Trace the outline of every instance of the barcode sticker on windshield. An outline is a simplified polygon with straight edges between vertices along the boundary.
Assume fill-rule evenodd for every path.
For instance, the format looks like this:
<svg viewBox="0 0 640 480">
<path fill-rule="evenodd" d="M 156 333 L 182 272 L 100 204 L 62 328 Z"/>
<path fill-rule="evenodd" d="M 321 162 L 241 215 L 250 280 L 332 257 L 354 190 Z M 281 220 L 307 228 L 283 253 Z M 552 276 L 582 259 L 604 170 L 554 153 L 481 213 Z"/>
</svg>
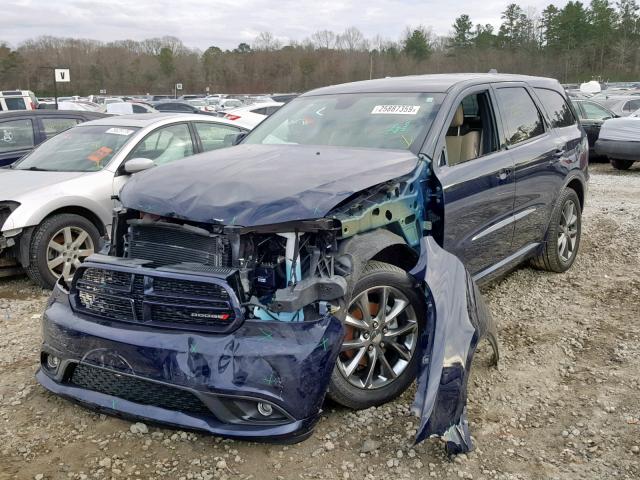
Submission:
<svg viewBox="0 0 640 480">
<path fill-rule="evenodd" d="M 412 115 L 416 115 L 420 108 L 420 106 L 406 105 L 376 105 L 371 112 L 371 114 L 393 114 Z"/>
<path fill-rule="evenodd" d="M 105 133 L 110 134 L 118 135 L 127 136 L 133 133 L 135 131 L 134 130 L 123 128 L 118 128 L 114 127 L 114 128 L 107 129 Z"/>
</svg>

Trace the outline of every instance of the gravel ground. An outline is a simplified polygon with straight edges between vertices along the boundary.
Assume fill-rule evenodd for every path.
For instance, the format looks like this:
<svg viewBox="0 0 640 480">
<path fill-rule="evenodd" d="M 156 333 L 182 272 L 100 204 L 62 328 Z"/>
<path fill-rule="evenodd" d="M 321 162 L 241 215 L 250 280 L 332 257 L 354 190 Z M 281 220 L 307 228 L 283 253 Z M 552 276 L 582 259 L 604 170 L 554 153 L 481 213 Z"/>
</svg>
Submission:
<svg viewBox="0 0 640 480">
<path fill-rule="evenodd" d="M 588 203 L 584 216 L 582 244 L 576 265 L 567 273 L 558 275 L 522 268 L 484 290 L 498 324 L 503 358 L 498 368 L 489 367 L 489 346 L 482 346 L 475 360 L 469 390 L 469 416 L 477 450 L 449 460 L 436 439 L 414 447 L 410 446 L 418 420 L 408 413 L 414 391 L 409 391 L 396 402 L 356 413 L 329 404 L 313 436 L 303 443 L 286 447 L 230 441 L 209 436 L 131 423 L 92 412 L 51 395 L 35 383 L 34 376 L 37 367 L 40 338 L 39 318 L 48 294 L 34 287 L 25 278 L 0 281 L 0 479 L 166 478 L 171 479 L 276 479 L 322 478 L 335 479 L 422 478 L 515 479 L 640 478 L 640 204 L 640 163 L 627 172 L 614 172 L 608 164 L 594 165 Z"/>
</svg>

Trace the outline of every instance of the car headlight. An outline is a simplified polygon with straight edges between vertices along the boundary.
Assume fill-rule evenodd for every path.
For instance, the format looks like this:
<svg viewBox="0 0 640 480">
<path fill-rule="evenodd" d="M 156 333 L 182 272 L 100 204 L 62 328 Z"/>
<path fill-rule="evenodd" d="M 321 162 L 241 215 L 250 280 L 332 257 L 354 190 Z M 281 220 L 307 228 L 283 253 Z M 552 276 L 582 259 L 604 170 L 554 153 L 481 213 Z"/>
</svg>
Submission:
<svg viewBox="0 0 640 480">
<path fill-rule="evenodd" d="M 0 201 L 0 232 L 2 229 L 2 227 L 8 218 L 11 214 L 20 204 L 19 202 L 11 201 Z"/>
</svg>

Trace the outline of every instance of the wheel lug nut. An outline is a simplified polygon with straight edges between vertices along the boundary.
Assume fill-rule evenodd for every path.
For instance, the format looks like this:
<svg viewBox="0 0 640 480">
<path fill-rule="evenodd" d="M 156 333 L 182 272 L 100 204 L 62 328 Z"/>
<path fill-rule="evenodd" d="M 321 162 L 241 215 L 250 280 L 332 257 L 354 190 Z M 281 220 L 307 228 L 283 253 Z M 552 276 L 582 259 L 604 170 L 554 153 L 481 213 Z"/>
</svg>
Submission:
<svg viewBox="0 0 640 480">
<path fill-rule="evenodd" d="M 383 334 L 387 334 L 388 333 L 388 329 L 386 328 L 383 329 Z"/>
<path fill-rule="evenodd" d="M 369 339 L 370 336 L 369 333 L 364 333 L 363 337 L 365 338 L 363 339 Z"/>
<path fill-rule="evenodd" d="M 372 351 L 374 347 L 371 345 L 368 347 L 368 351 Z"/>
<path fill-rule="evenodd" d="M 385 346 L 384 342 L 380 342 L 380 347 L 384 347 Z"/>
<path fill-rule="evenodd" d="M 378 322 L 373 322 L 373 328 L 377 328 L 378 326 Z"/>
</svg>

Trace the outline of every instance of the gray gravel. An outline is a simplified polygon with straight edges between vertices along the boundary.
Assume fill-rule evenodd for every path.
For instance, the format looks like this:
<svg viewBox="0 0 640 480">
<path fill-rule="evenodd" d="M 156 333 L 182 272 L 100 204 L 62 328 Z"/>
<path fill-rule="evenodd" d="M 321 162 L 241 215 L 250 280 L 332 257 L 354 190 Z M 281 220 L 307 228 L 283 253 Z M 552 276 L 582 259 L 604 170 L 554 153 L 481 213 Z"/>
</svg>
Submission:
<svg viewBox="0 0 640 480">
<path fill-rule="evenodd" d="M 490 348 L 482 344 L 475 361 L 469 387 L 469 416 L 477 450 L 449 460 L 436 439 L 413 447 L 411 443 L 418 422 L 408 411 L 414 394 L 411 390 L 391 404 L 355 413 L 329 404 L 312 438 L 298 445 L 282 446 L 236 442 L 201 434 L 166 429 L 142 423 L 132 423 L 94 413 L 49 394 L 34 382 L 40 342 L 39 318 L 48 296 L 24 279 L 0 280 L 0 479 L 216 479 L 401 479 L 424 478 L 457 479 L 639 479 L 640 471 L 640 163 L 627 172 L 616 172 L 605 164 L 594 166 L 583 229 L 583 239 L 578 260 L 571 271 L 559 276 L 523 267 L 484 291 L 498 324 L 503 357 L 498 368 L 489 368 Z"/>
</svg>

